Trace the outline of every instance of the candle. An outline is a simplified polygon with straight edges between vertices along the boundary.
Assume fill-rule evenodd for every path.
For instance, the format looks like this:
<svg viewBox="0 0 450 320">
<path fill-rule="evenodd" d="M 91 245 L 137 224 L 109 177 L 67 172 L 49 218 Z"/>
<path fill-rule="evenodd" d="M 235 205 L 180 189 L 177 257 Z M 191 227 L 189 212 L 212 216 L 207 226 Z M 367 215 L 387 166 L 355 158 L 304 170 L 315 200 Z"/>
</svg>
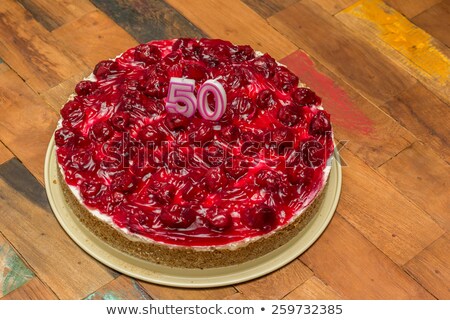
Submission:
<svg viewBox="0 0 450 320">
<path fill-rule="evenodd" d="M 215 121 L 219 120 L 225 112 L 227 101 L 226 93 L 222 85 L 216 80 L 208 80 L 203 83 L 198 92 L 197 103 L 198 110 L 200 114 L 203 118 L 208 120 Z M 215 103 L 214 110 L 211 110 L 208 103 L 208 93 L 213 94 Z"/>
<path fill-rule="evenodd" d="M 195 84 L 195 80 L 186 78 L 180 78 L 172 77 L 170 80 L 166 102 L 166 108 L 168 112 L 175 113 L 179 113 L 187 117 L 192 117 L 197 109 L 202 117 L 207 120 L 216 121 L 220 119 L 226 110 L 227 100 L 226 93 L 222 85 L 216 80 L 206 80 L 199 88 L 197 98 L 194 94 Z M 214 108 L 211 109 L 208 102 L 208 92 L 214 96 Z"/>
</svg>

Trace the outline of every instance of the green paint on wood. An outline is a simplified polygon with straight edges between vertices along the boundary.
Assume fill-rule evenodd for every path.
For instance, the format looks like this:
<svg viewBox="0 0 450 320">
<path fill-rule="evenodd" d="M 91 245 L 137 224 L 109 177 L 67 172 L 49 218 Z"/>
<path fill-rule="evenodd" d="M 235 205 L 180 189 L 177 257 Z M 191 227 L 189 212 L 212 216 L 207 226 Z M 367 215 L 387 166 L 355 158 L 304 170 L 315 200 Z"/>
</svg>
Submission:
<svg viewBox="0 0 450 320">
<path fill-rule="evenodd" d="M 105 300 L 122 300 L 120 296 L 115 293 L 111 291 L 104 293 L 99 292 L 95 292 L 87 296 L 84 300 L 100 300 L 98 299 Z"/>
<path fill-rule="evenodd" d="M 29 269 L 27 267 L 13 249 L 8 245 L 4 244 L 0 246 L 0 277 L 1 295 L 3 296 L 14 290 L 18 288 L 27 282 L 34 277 L 33 272 Z"/>
</svg>

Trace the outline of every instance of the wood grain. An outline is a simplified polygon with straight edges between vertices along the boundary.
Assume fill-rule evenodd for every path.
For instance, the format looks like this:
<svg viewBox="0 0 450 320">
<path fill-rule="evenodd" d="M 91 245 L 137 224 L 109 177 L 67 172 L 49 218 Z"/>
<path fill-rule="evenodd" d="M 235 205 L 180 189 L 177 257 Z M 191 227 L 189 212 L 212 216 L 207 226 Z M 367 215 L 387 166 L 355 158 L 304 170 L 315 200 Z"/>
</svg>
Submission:
<svg viewBox="0 0 450 320">
<path fill-rule="evenodd" d="M 363 38 L 401 66 L 413 76 L 420 80 L 426 86 L 446 101 L 450 103 L 450 49 L 433 38 L 427 33 L 413 24 L 402 15 L 387 5 L 381 0 L 361 0 L 337 14 L 336 17 L 347 26 L 359 34 Z"/>
<path fill-rule="evenodd" d="M 313 0 L 314 2 L 318 4 L 325 10 L 329 13 L 333 15 L 346 8 L 356 2 L 358 0 Z"/>
<path fill-rule="evenodd" d="M 143 282 L 138 282 L 144 289 L 153 299 L 162 300 L 185 300 L 189 299 L 196 300 L 212 300 L 223 299 L 227 297 L 231 296 L 237 293 L 237 290 L 233 287 L 229 286 L 225 287 L 208 289 L 193 289 L 175 288 L 157 285 L 155 284 Z"/>
<path fill-rule="evenodd" d="M 5 296 L 0 299 L 2 300 L 54 300 L 58 299 L 56 295 L 37 277 L 33 277 L 32 279 L 17 289 L 11 292 Z"/>
<path fill-rule="evenodd" d="M 61 299 L 80 299 L 112 280 L 113 276 L 110 272 L 79 248 L 65 233 L 49 209 L 45 210 L 29 200 L 10 185 L 0 175 L 0 224 L 4 235 L 18 251 L 25 260 L 33 269 L 35 273 Z M 30 173 L 17 161 L 16 166 L 10 169 L 19 180 Z M 35 179 L 32 187 L 37 189 L 42 188 Z M 28 181 L 32 181 L 31 177 L 27 177 Z"/>
<path fill-rule="evenodd" d="M 343 177 L 344 183 L 337 211 L 371 242 L 396 263 L 402 265 L 412 258 L 444 233 L 437 223 L 427 214 L 418 208 L 380 175 L 347 150 L 342 150 L 341 153 L 348 166 L 343 169 Z"/>
<path fill-rule="evenodd" d="M 9 149 L 7 149 L 5 145 L 1 142 L 0 143 L 0 165 L 6 162 L 14 157 L 12 153 L 11 153 Z"/>
<path fill-rule="evenodd" d="M 431 299 L 435 298 L 410 277 L 364 237 L 338 214 L 336 214 L 327 229 L 312 247 L 300 257 L 301 261 L 314 271 L 315 275 L 330 286 L 337 292 L 349 299 Z"/>
<path fill-rule="evenodd" d="M 28 85 L 38 92 L 42 92 L 77 73 L 83 65 L 76 59 L 62 46 L 60 46 L 47 30 L 34 20 L 30 13 L 17 3 L 11 0 L 3 0 L 0 9 L 0 55 L 5 62 L 26 81 Z"/>
<path fill-rule="evenodd" d="M 289 300 L 333 300 L 342 299 L 342 296 L 335 291 L 334 289 L 324 283 L 317 277 L 313 276 L 287 295 L 284 299 Z"/>
<path fill-rule="evenodd" d="M 385 0 L 386 3 L 400 12 L 408 18 L 411 18 L 417 15 L 431 7 L 436 4 L 443 0 L 422 0 L 418 1 L 404 0 Z"/>
<path fill-rule="evenodd" d="M 448 137 L 450 137 L 450 128 L 448 125 L 448 119 L 450 119 L 450 111 L 449 106 L 436 97 L 433 93 L 420 84 L 418 84 L 399 94 L 391 100 L 380 106 L 380 107 L 397 121 L 430 147 L 448 163 L 450 163 L 450 147 L 448 141 Z"/>
<path fill-rule="evenodd" d="M 173 8 L 162 0 L 145 1 L 139 0 L 93 0 L 93 3 L 112 18 L 116 23 L 137 39 L 141 44 L 156 39 L 168 39 L 184 37 L 190 37 L 199 38 L 204 37 L 204 33 Z"/>
<path fill-rule="evenodd" d="M 450 231 L 450 199 L 449 195 L 450 185 L 450 166 L 436 155 L 426 144 L 418 143 L 414 143 L 411 147 L 406 149 L 397 156 L 392 159 L 379 168 L 379 171 L 400 190 L 403 195 L 405 195 L 437 221 L 440 225 L 448 231 Z"/>
<path fill-rule="evenodd" d="M 210 37 L 227 39 L 236 44 L 250 44 L 254 49 L 269 53 L 277 60 L 293 52 L 297 49 L 294 44 L 281 34 L 273 29 L 266 21 L 244 4 L 239 1 L 229 1 L 223 2 L 216 0 L 209 1 L 195 0 L 186 1 L 182 0 L 168 0 L 167 2 L 180 12 Z M 222 10 L 216 10 L 219 6 Z"/>
<path fill-rule="evenodd" d="M 313 272 L 301 262 L 297 260 L 295 260 L 283 268 L 272 273 L 266 276 L 252 281 L 237 285 L 236 288 L 249 299 L 281 299 L 298 286 L 313 276 Z"/>
<path fill-rule="evenodd" d="M 407 72 L 400 68 L 388 58 L 375 48 L 369 45 L 339 21 L 330 15 L 310 0 L 304 0 L 291 6 L 268 19 L 271 25 L 294 42 L 297 46 L 306 51 L 333 72 L 359 91 L 364 96 L 377 105 L 390 99 L 398 93 L 412 86 L 416 81 L 409 76 Z"/>
<path fill-rule="evenodd" d="M 58 117 L 54 111 L 42 101 L 42 99 L 25 84 L 14 71 L 10 70 L 0 74 L 0 112 L 2 116 L 0 118 L 0 139 L 25 165 L 40 182 L 43 183 L 43 175 L 45 154 L 51 135 L 55 129 Z"/>
<path fill-rule="evenodd" d="M 146 300 L 151 299 L 150 297 L 143 289 L 136 280 L 123 275 L 121 275 L 104 286 L 92 293 L 87 296 L 84 300 Z"/>
<path fill-rule="evenodd" d="M 241 0 L 259 15 L 264 18 L 267 18 L 284 9 L 290 5 L 298 1 L 299 0 Z"/>
<path fill-rule="evenodd" d="M 44 0 L 17 0 L 21 5 L 31 13 L 35 20 L 36 20 L 48 30 L 50 31 L 83 15 L 88 12 L 95 10 L 95 7 L 87 0 L 54 0 L 50 1 Z"/>
<path fill-rule="evenodd" d="M 0 233 L 0 298 L 5 296 L 9 293 L 14 291 L 24 285 L 34 277 L 33 272 L 27 267 L 11 245 Z"/>
<path fill-rule="evenodd" d="M 413 135 L 402 127 L 395 121 L 357 92 L 345 82 L 303 51 L 298 51 L 282 59 L 281 62 L 287 65 L 299 78 L 316 92 L 323 100 L 324 107 L 331 115 L 335 136 L 340 140 L 348 140 L 346 147 L 356 154 L 372 167 L 376 168 L 408 146 L 416 139 Z"/>
<path fill-rule="evenodd" d="M 92 69 L 99 61 L 115 57 L 116 56 L 129 48 L 137 45 L 137 41 L 116 24 L 102 12 L 96 10 L 85 15 L 57 29 L 52 32 L 53 36 L 62 44 L 76 54 L 77 57 Z M 83 45 L 78 45 L 83 42 Z"/>
<path fill-rule="evenodd" d="M 449 233 L 447 233 L 415 257 L 405 265 L 406 270 L 420 283 L 435 296 L 440 299 L 450 299 L 450 238 Z"/>
<path fill-rule="evenodd" d="M 443 1 L 431 7 L 420 14 L 411 19 L 413 23 L 430 34 L 435 38 L 439 40 L 448 46 L 450 46 L 450 33 L 447 31 L 450 30 L 450 1 Z"/>
</svg>

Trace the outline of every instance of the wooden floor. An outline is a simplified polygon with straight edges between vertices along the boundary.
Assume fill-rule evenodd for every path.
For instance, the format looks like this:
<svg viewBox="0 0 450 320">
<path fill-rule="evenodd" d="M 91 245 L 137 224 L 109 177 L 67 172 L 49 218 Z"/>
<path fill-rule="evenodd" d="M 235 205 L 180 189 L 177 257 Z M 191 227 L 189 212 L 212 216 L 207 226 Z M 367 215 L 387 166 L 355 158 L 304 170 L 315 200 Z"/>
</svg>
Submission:
<svg viewBox="0 0 450 320">
<path fill-rule="evenodd" d="M 149 1 L 127 0 L 2 0 L 0 6 L 0 296 L 4 299 L 450 299 L 450 146 L 450 87 L 449 83 L 450 1 L 446 0 L 231 0 L 221 1 L 185 0 Z M 58 111 L 78 81 L 88 74 L 99 60 L 109 58 L 140 42 L 182 36 L 223 38 L 267 52 L 283 62 L 320 95 L 332 116 L 337 138 L 344 146 L 341 151 L 344 162 L 342 196 L 334 218 L 322 237 L 304 254 L 286 267 L 260 279 L 239 285 L 207 290 L 174 289 L 142 282 L 117 273 L 94 260 L 75 245 L 58 224 L 47 202 L 43 184 L 44 154 L 58 118 Z"/>
</svg>

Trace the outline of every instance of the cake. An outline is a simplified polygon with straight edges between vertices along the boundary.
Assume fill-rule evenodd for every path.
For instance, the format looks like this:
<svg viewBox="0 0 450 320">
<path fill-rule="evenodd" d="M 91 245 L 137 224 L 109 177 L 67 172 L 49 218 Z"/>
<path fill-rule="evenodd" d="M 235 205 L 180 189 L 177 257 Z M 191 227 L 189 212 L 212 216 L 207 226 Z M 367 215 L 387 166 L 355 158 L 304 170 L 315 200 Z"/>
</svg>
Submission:
<svg viewBox="0 0 450 320">
<path fill-rule="evenodd" d="M 262 256 L 281 246 L 297 235 L 317 212 L 324 195 L 334 146 L 329 114 L 323 109 L 321 99 L 289 70 L 270 56 L 254 50 L 249 45 L 235 45 L 223 39 L 179 39 L 151 41 L 130 49 L 113 59 L 99 62 L 91 75 L 78 83 L 73 94 L 61 110 L 61 117 L 54 135 L 60 180 L 67 204 L 86 227 L 98 237 L 120 251 L 155 263 L 184 268 L 203 268 L 220 267 L 242 263 Z"/>
</svg>

